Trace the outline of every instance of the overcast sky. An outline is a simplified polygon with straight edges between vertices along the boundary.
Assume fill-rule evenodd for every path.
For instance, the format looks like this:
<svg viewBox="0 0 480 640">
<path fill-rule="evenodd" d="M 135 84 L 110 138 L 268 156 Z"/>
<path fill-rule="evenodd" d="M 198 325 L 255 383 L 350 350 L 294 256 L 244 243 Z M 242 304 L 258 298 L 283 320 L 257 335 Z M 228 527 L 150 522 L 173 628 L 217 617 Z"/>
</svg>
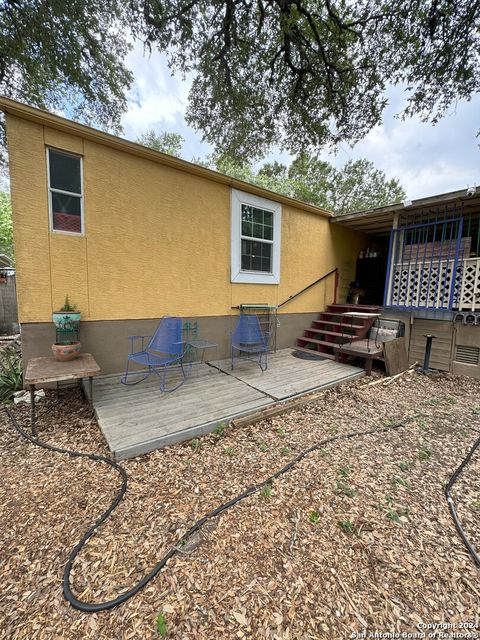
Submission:
<svg viewBox="0 0 480 640">
<path fill-rule="evenodd" d="M 405 97 L 400 87 L 389 91 L 389 106 L 385 112 L 383 125 L 377 127 L 360 143 L 353 149 L 343 144 L 335 157 L 323 156 L 337 166 L 341 166 L 350 158 L 367 158 L 390 177 L 397 177 L 406 189 L 408 199 L 412 199 L 465 188 L 469 185 L 480 184 L 480 139 L 475 136 L 480 127 L 480 99 L 478 95 L 469 103 L 461 101 L 436 126 L 413 119 L 403 121 L 393 116 L 401 110 Z M 171 77 L 163 57 L 155 52 L 150 58 L 143 57 L 142 48 L 138 46 L 130 54 L 127 62 L 134 74 L 135 80 L 129 99 L 129 108 L 123 119 L 124 131 L 127 138 L 134 139 L 148 129 L 181 133 L 186 141 L 183 151 L 183 157 L 188 160 L 204 156 L 212 151 L 210 147 L 201 142 L 201 134 L 187 127 L 184 117 L 187 102 L 189 83 L 182 81 L 180 77 Z M 275 152 L 272 156 L 287 162 L 289 157 Z"/>
</svg>

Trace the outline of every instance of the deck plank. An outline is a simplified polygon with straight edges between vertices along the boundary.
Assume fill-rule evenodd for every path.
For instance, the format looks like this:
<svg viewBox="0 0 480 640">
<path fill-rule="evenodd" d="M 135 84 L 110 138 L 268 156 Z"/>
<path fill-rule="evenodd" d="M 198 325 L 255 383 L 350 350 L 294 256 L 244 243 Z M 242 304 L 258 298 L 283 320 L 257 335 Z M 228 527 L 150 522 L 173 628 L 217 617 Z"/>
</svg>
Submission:
<svg viewBox="0 0 480 640">
<path fill-rule="evenodd" d="M 292 356 L 292 349 L 285 349 L 269 356 L 269 367 L 265 372 L 261 372 L 259 366 L 254 363 L 246 361 L 239 361 L 235 365 L 235 369 L 231 372 L 231 363 L 229 359 L 214 361 L 211 365 L 233 376 L 258 390 L 273 396 L 278 401 L 322 386 L 338 379 L 340 381 L 346 378 L 361 376 L 361 369 L 329 360 L 305 360 Z"/>
<path fill-rule="evenodd" d="M 363 370 L 328 360 L 303 360 L 292 357 L 290 348 L 269 355 L 269 369 L 263 373 L 255 363 L 239 361 L 232 372 L 230 360 L 221 360 L 210 364 L 202 363 L 195 365 L 190 371 L 185 384 L 172 393 L 162 393 L 159 389 L 159 380 L 153 375 L 136 386 L 125 386 L 120 383 L 120 375 L 111 375 L 94 379 L 94 406 L 100 427 L 110 449 L 118 459 L 139 455 L 167 445 L 197 437 L 212 431 L 216 425 L 248 414 L 284 399 L 320 388 L 326 388 L 364 374 Z M 179 372 L 171 372 L 169 379 L 172 383 L 178 378 Z"/>
</svg>

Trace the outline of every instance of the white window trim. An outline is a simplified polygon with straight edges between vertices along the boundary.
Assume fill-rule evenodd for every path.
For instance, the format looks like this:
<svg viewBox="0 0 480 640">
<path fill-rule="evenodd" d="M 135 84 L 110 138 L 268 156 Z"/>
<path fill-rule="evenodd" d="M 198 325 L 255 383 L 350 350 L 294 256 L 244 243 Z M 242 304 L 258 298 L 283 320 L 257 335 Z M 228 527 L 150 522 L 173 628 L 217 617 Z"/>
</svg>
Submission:
<svg viewBox="0 0 480 640">
<path fill-rule="evenodd" d="M 280 259 L 281 237 L 281 222 L 282 208 L 280 203 L 237 190 L 231 189 L 231 283 L 240 283 L 275 284 L 280 284 Z M 253 206 L 273 212 L 273 234 L 272 267 L 272 273 L 248 271 L 241 271 L 241 235 L 242 221 L 241 208 L 242 204 Z"/>
<path fill-rule="evenodd" d="M 49 222 L 49 226 L 50 232 L 55 233 L 78 237 L 85 235 L 84 204 L 84 192 L 83 169 L 83 156 L 53 147 L 46 147 L 46 160 L 47 176 L 48 198 Z M 80 159 L 80 174 L 81 192 L 80 194 L 50 187 L 50 173 L 49 150 Z M 52 202 L 51 193 L 53 192 L 76 197 L 80 199 L 81 232 L 76 232 L 53 229 L 53 219 Z"/>
</svg>

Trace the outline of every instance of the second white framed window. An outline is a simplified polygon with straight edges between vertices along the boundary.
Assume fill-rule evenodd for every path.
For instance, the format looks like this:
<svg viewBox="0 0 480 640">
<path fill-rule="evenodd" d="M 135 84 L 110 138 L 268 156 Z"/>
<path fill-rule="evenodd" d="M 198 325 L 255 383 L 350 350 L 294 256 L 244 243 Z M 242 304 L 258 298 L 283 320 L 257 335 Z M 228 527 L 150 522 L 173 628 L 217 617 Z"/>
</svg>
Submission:
<svg viewBox="0 0 480 640">
<path fill-rule="evenodd" d="M 231 197 L 231 282 L 237 282 L 267 284 L 279 284 L 280 278 L 281 205 L 279 203 L 244 192 L 232 188 Z"/>
</svg>

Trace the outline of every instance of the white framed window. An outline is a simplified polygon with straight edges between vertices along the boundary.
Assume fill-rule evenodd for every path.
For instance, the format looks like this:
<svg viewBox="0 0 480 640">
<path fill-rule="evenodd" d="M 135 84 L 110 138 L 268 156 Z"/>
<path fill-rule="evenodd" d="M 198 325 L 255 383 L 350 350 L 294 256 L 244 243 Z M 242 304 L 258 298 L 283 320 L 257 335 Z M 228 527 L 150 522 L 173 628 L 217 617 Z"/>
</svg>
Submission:
<svg viewBox="0 0 480 640">
<path fill-rule="evenodd" d="M 281 215 L 282 209 L 279 203 L 244 192 L 232 188 L 231 193 L 231 282 L 242 283 L 276 284 L 280 283 L 280 253 L 281 231 Z"/>
<path fill-rule="evenodd" d="M 78 235 L 84 233 L 83 194 L 83 176 L 82 157 L 71 153 L 51 148 L 46 149 L 48 185 L 49 214 L 51 231 Z"/>
</svg>

